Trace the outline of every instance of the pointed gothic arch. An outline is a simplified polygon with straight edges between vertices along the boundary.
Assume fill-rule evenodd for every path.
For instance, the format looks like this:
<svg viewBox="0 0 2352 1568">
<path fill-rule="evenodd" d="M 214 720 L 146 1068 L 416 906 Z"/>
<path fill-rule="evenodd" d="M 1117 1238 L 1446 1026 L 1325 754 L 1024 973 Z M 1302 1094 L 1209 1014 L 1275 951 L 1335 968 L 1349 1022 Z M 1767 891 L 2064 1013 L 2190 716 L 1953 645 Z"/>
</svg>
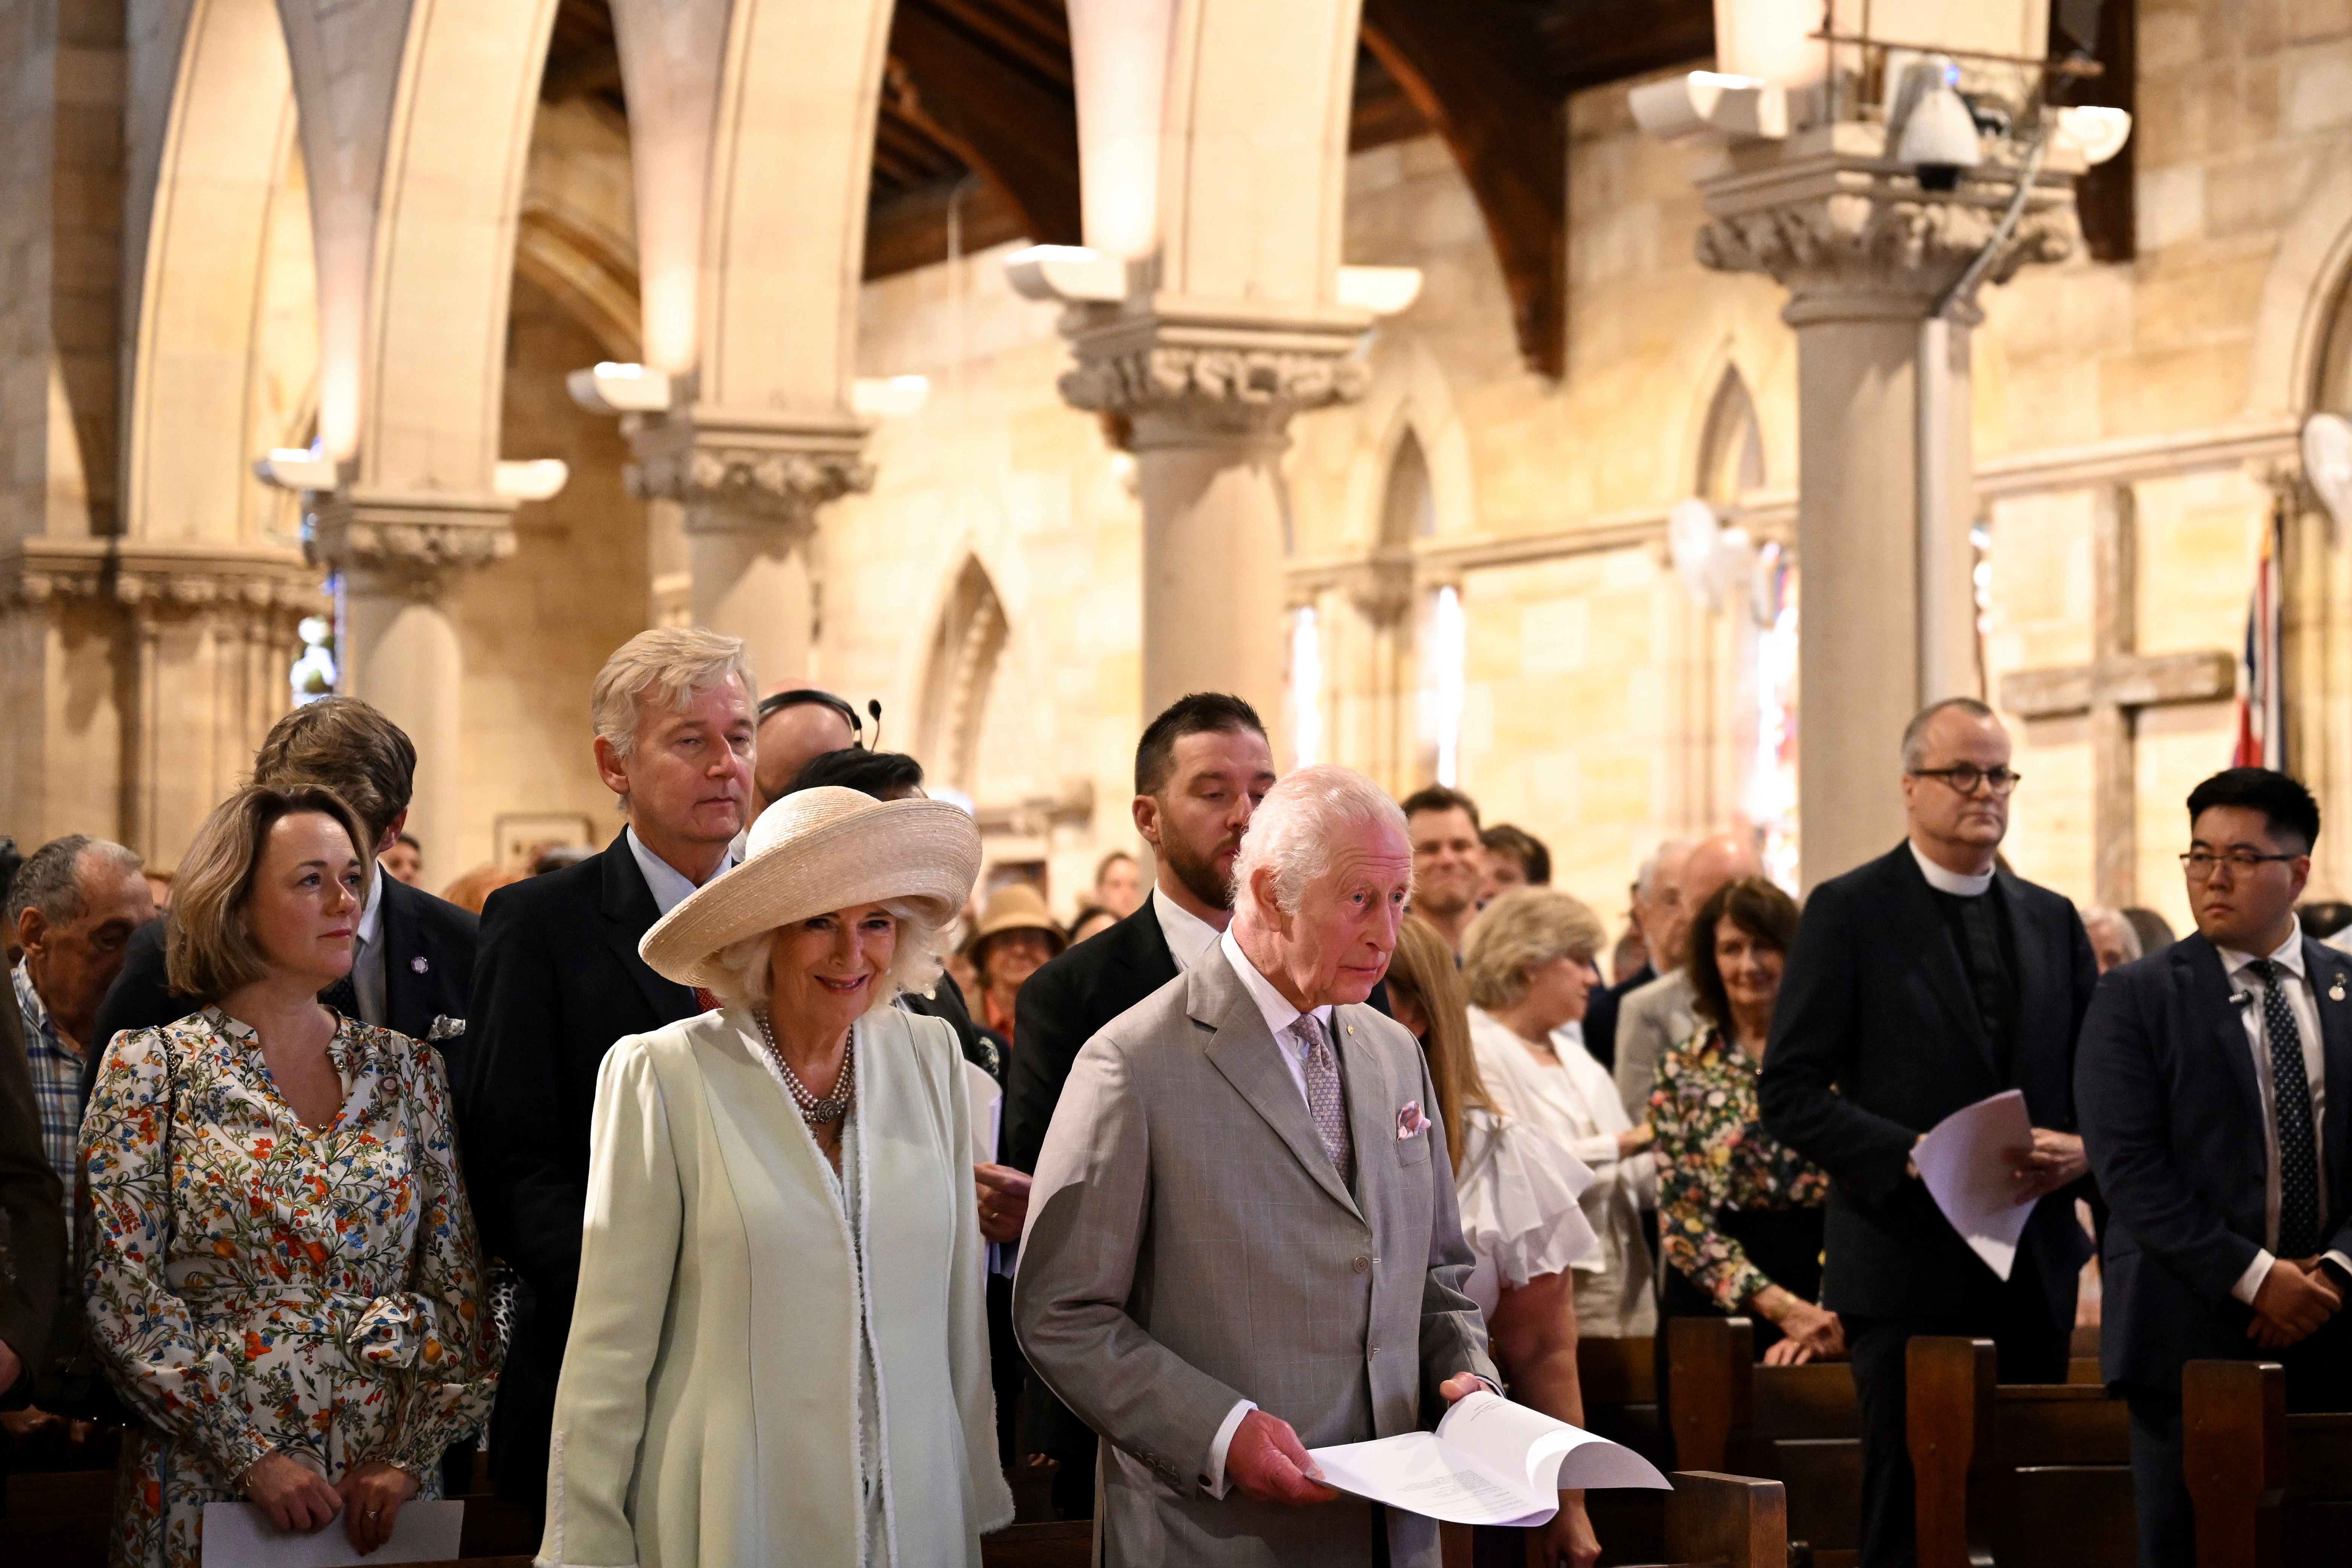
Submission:
<svg viewBox="0 0 2352 1568">
<path fill-rule="evenodd" d="M 919 754 L 933 781 L 971 797 L 987 700 L 1009 632 L 1009 620 L 990 574 L 976 555 L 967 555 L 956 574 L 936 622 L 926 656 L 919 719 Z"/>
<path fill-rule="evenodd" d="M 1762 488 L 1766 476 L 1760 422 L 1752 393 L 1737 364 L 1727 364 L 1711 397 L 1702 425 L 1694 492 L 1720 507 L 1736 503 L 1741 496 Z"/>
</svg>

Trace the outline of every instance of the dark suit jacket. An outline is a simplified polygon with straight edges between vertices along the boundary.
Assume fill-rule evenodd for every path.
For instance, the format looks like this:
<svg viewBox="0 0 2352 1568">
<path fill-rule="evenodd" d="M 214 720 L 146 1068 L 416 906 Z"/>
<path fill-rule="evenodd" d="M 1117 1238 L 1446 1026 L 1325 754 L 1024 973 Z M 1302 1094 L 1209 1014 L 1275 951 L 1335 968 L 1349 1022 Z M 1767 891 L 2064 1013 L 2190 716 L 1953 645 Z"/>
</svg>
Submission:
<svg viewBox="0 0 2352 1568">
<path fill-rule="evenodd" d="M 498 889 L 486 904 L 468 1034 L 467 1069 L 457 1092 L 465 1173 L 488 1253 L 505 1258 L 531 1294 L 514 1331 L 494 1417 L 493 1469 L 501 1497 L 541 1508 L 555 1383 L 568 1336 L 580 1259 L 594 1084 L 604 1054 L 616 1040 L 701 1013 L 693 990 L 657 975 L 638 954 L 638 942 L 657 918 L 657 905 L 623 837 L 577 865 Z"/>
<path fill-rule="evenodd" d="M 1180 973 L 1154 910 L 1155 889 L 1133 913 L 1087 941 L 1073 945 L 1041 967 L 1022 984 L 1017 1003 L 1018 1041 L 1007 1076 L 1005 1107 L 999 1153 L 1002 1163 L 1033 1173 L 1064 1084 L 1080 1047 L 1107 1024 L 1155 992 Z"/>
<path fill-rule="evenodd" d="M 1588 1052 L 1604 1068 L 1613 1068 L 1616 1026 L 1622 1003 L 1630 993 L 1657 977 L 1654 965 L 1646 963 L 1622 984 L 1596 988 L 1591 994 L 1583 1021 L 1583 1040 Z"/>
<path fill-rule="evenodd" d="M 386 1027 L 422 1042 L 430 1037 L 436 1018 L 465 1022 L 475 969 L 478 921 L 472 912 L 386 876 L 379 911 L 385 963 Z M 93 1090 L 105 1044 L 121 1031 L 160 1027 L 190 1015 L 201 1003 L 169 990 L 165 966 L 166 916 L 149 922 L 131 937 L 123 968 L 102 1000 L 94 1036 L 101 1048 L 87 1053 L 80 1092 L 85 1107 Z M 463 1033 L 432 1042 L 442 1050 L 454 1084 L 467 1038 Z"/>
<path fill-rule="evenodd" d="M 1950 1113 L 2010 1088 L 2021 1089 L 2034 1126 L 2074 1131 L 2074 1067 L 2076 1040 L 2096 979 L 2095 961 L 2076 912 L 2063 897 L 2000 870 L 1995 874 L 2014 929 L 2020 1017 L 2012 1072 L 2003 1080 L 1949 926 L 1907 845 L 1812 889 L 1780 985 L 1758 1095 L 1766 1130 L 1830 1173 L 1823 1300 L 1832 1310 L 1868 1317 L 1905 1317 L 1964 1310 L 1997 1288 L 1997 1279 L 1939 1213 L 1924 1185 L 1905 1173 L 1915 1139 Z M 2038 1203 L 2020 1246 L 2036 1263 L 2054 1323 L 2071 1324 L 2079 1268 L 2090 1253 L 2068 1190 Z"/>
<path fill-rule="evenodd" d="M 12 989 L 0 1002 L 0 1338 L 22 1361 L 27 1381 L 45 1357 L 69 1252 L 59 1180 L 46 1155 L 23 1034 L 22 1016 Z M 19 1385 L 0 1394 L 24 1392 Z"/>
<path fill-rule="evenodd" d="M 2162 953 L 2118 968 L 2103 978 L 2084 1026 L 2075 1072 L 2083 1131 L 2109 1215 L 2103 1269 L 2102 1373 L 2110 1381 L 2175 1392 L 2186 1360 L 2210 1358 L 2277 1359 L 2244 1337 L 2252 1311 L 2230 1293 L 2264 1244 L 2267 1163 L 2263 1107 L 2244 1026 L 2217 949 L 2193 933 Z M 2352 1000 L 2333 984 L 2352 979 L 2352 958 L 2305 937 L 2302 948 L 2321 1026 L 2326 1096 L 2320 1165 L 2333 1232 L 2322 1250 L 2352 1249 Z"/>
</svg>

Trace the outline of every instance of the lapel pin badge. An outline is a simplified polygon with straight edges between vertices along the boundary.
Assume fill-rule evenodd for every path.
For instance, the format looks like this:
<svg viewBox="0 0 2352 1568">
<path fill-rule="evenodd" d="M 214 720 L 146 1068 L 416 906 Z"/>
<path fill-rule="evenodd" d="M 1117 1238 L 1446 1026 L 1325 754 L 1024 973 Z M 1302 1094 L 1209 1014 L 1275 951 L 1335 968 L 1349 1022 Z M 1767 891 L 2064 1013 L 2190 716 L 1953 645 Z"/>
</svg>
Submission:
<svg viewBox="0 0 2352 1568">
<path fill-rule="evenodd" d="M 421 955 L 411 958 L 410 964 L 413 973 L 421 975 L 427 973 L 430 967 L 429 961 L 426 957 Z"/>
<path fill-rule="evenodd" d="M 2340 971 L 2333 974 L 2329 995 L 2331 1000 L 2340 1002 L 2346 1000 L 2346 975 Z"/>
</svg>

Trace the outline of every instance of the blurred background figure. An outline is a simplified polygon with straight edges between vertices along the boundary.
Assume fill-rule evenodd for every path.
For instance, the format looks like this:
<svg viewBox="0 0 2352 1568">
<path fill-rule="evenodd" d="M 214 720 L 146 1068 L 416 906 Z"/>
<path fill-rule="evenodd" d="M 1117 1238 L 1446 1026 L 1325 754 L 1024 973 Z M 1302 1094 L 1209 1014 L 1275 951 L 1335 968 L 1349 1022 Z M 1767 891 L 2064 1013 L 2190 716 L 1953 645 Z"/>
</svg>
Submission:
<svg viewBox="0 0 2352 1568">
<path fill-rule="evenodd" d="M 1510 824 L 1498 824 L 1484 830 L 1480 837 L 1486 858 L 1486 878 L 1479 898 L 1481 906 L 1520 886 L 1548 886 L 1551 879 L 1551 859 L 1547 845 L 1525 830 Z"/>
<path fill-rule="evenodd" d="M 2171 946 L 2178 939 L 2168 921 L 2158 911 L 2141 906 L 2126 906 L 2119 912 L 2132 926 L 2138 936 L 2141 952 L 2144 956 L 2158 953 Z"/>
<path fill-rule="evenodd" d="M 523 880 L 531 873 L 521 868 L 483 864 L 461 875 L 441 891 L 442 900 L 478 916 L 490 895 L 499 889 Z"/>
<path fill-rule="evenodd" d="M 142 872 L 148 886 L 154 910 L 160 916 L 168 912 L 170 907 L 173 873 L 147 868 Z M 5 895 L 5 889 L 0 889 L 0 895 Z"/>
<path fill-rule="evenodd" d="M 1699 1032 L 1662 1058 L 1648 1112 L 1657 1163 L 1663 1274 L 1659 1316 L 1746 1315 L 1757 1321 L 1755 1345 L 1769 1364 L 1788 1364 L 1843 1354 L 1843 1330 L 1835 1315 L 1819 1306 L 1828 1177 L 1762 1131 L 1755 1092 L 1783 968 L 1799 924 L 1799 910 L 1790 896 L 1763 877 L 1748 877 L 1726 884 L 1700 908 L 1691 928 L 1690 961 Z"/>
<path fill-rule="evenodd" d="M 1442 785 L 1430 785 L 1402 801 L 1413 854 L 1413 908 L 1439 931 L 1453 951 L 1460 953 L 1468 926 L 1478 911 L 1478 898 L 1487 874 L 1476 803 L 1464 792 Z"/>
<path fill-rule="evenodd" d="M 2116 910 L 2095 906 L 2082 910 L 2082 919 L 2101 973 L 2144 956 L 2139 935 L 2130 921 Z"/>
<path fill-rule="evenodd" d="M 1108 909 L 1088 905 L 1081 908 L 1069 929 L 1069 943 L 1074 945 L 1108 930 L 1121 918 Z"/>
<path fill-rule="evenodd" d="M 414 836 L 402 831 L 378 858 L 379 867 L 393 878 L 411 887 L 422 888 L 424 884 L 424 865 L 420 843 Z"/>
<path fill-rule="evenodd" d="M 789 793 L 793 782 L 809 762 L 821 755 L 856 745 L 863 724 L 848 702 L 827 690 L 786 685 L 772 688 L 757 703 L 752 817 Z"/>
<path fill-rule="evenodd" d="M 1385 980 L 1392 1016 L 1422 1042 L 1455 1178 L 1463 1235 L 1476 1262 L 1463 1289 L 1482 1309 L 1495 1360 L 1517 1401 L 1574 1426 L 1584 1424 L 1575 1352 L 1579 1331 L 1571 1265 L 1597 1255 L 1601 1246 L 1579 1204 L 1593 1175 L 1580 1161 L 1530 1121 L 1503 1117 L 1483 1083 L 1471 1041 L 1467 994 L 1459 968 L 1437 931 L 1417 916 L 1405 917 Z M 1581 1490 L 1563 1492 L 1560 1512 L 1541 1531 L 1545 1564 L 1562 1561 L 1588 1568 L 1599 1553 Z M 1522 1531 L 1480 1528 L 1474 1538 L 1473 1566 L 1529 1562 Z"/>
<path fill-rule="evenodd" d="M 1111 850 L 1097 865 L 1091 898 L 1091 907 L 1108 912 L 1116 921 L 1134 912 L 1143 901 L 1144 889 L 1139 866 L 1133 856 L 1123 850 Z"/>
<path fill-rule="evenodd" d="M 1015 999 L 1024 984 L 1037 969 L 1066 948 L 1069 941 L 1049 912 L 1044 898 L 1029 883 L 1018 881 L 1003 884 L 991 892 L 966 949 L 979 988 L 980 1005 L 974 1020 L 996 1038 L 999 1050 L 1010 1056 L 1015 1038 Z"/>
<path fill-rule="evenodd" d="M 1653 1334 L 1656 1316 L 1651 1253 L 1639 1211 L 1654 1205 L 1655 1179 L 1646 1127 L 1636 1127 L 1619 1100 L 1610 1076 L 1563 1027 L 1581 1019 L 1591 984 L 1591 960 L 1606 935 L 1591 908 L 1558 889 L 1527 889 L 1506 895 L 1476 918 L 1462 965 L 1470 1001 L 1470 1036 L 1480 1076 L 1502 1114 L 1534 1123 L 1594 1172 L 1597 1179 L 1580 1194 L 1583 1214 L 1601 1241 L 1600 1253 L 1577 1265 L 1574 1293 L 1583 1331 L 1601 1338 L 1641 1338 Z"/>
</svg>

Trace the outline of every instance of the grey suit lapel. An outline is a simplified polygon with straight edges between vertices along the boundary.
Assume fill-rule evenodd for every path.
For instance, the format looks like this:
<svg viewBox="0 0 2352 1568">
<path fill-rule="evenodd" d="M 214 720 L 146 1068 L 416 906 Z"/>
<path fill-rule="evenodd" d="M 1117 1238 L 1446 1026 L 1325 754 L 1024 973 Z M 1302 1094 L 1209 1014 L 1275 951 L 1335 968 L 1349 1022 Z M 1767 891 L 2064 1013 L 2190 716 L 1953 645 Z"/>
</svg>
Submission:
<svg viewBox="0 0 2352 1568">
<path fill-rule="evenodd" d="M 1187 1015 L 1213 1031 L 1204 1052 L 1210 1061 L 1288 1148 L 1299 1163 L 1337 1202 L 1360 1217 L 1360 1210 L 1325 1152 L 1296 1080 L 1292 1079 L 1262 1013 L 1218 948 L 1213 947 L 1187 973 Z"/>
<path fill-rule="evenodd" d="M 2346 994 L 2346 984 L 2352 981 L 2352 959 L 2305 936 L 2303 952 L 2322 1036 L 2323 1079 L 2329 1108 L 2352 1103 L 2352 994 Z M 2323 1125 L 2322 1181 L 2326 1182 L 2326 1173 L 2344 1170 L 2347 1134 L 2347 1123 L 2352 1117 L 2339 1112 L 2326 1117 Z"/>
</svg>

